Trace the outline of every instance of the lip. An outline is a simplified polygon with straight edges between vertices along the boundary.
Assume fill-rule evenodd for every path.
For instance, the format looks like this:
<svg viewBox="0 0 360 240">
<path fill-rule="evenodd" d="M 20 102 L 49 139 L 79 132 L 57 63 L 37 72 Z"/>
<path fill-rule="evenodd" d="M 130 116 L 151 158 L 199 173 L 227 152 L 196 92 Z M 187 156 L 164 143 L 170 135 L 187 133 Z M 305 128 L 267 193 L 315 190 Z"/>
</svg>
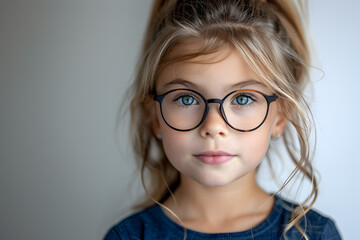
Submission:
<svg viewBox="0 0 360 240">
<path fill-rule="evenodd" d="M 235 155 L 222 151 L 207 151 L 199 154 L 196 154 L 194 155 L 197 159 L 206 164 L 212 165 L 216 165 L 223 164 L 231 160 Z"/>
</svg>

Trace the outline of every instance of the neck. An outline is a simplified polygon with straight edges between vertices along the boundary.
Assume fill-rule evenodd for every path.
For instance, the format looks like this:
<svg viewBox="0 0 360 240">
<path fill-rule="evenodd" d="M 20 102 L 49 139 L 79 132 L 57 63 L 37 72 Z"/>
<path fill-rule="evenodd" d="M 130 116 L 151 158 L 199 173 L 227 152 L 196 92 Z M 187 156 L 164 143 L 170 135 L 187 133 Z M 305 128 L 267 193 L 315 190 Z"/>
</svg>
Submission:
<svg viewBox="0 0 360 240">
<path fill-rule="evenodd" d="M 181 175 L 181 182 L 174 194 L 174 198 L 169 198 L 164 204 L 175 212 L 182 219 L 187 220 L 200 219 L 214 224 L 225 221 L 227 219 L 236 218 L 240 216 L 245 216 L 257 213 L 263 211 L 262 206 L 267 209 L 264 211 L 269 211 L 269 204 L 265 204 L 266 200 L 270 200 L 270 196 L 263 191 L 257 184 L 255 180 L 255 171 L 252 171 L 251 173 L 225 186 L 215 187 L 210 187 L 202 185 L 185 176 Z"/>
</svg>

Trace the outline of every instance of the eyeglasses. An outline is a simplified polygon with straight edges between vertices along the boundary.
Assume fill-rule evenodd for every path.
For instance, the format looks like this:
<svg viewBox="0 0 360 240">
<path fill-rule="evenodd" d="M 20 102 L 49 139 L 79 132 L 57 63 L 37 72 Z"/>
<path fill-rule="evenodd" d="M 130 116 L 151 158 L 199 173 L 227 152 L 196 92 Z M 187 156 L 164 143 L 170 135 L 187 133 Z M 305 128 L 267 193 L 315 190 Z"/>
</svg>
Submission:
<svg viewBox="0 0 360 240">
<path fill-rule="evenodd" d="M 268 114 L 270 103 L 276 101 L 277 97 L 276 95 L 269 96 L 259 91 L 250 89 L 242 89 L 231 92 L 222 99 L 207 99 L 198 92 L 190 89 L 174 89 L 160 95 L 154 94 L 154 99 L 160 103 L 160 106 L 162 117 L 166 124 L 171 128 L 178 131 L 189 131 L 195 129 L 203 123 L 209 111 L 209 103 L 220 103 L 219 109 L 224 120 L 230 127 L 238 131 L 245 132 L 253 131 L 260 127 L 265 121 Z"/>
</svg>

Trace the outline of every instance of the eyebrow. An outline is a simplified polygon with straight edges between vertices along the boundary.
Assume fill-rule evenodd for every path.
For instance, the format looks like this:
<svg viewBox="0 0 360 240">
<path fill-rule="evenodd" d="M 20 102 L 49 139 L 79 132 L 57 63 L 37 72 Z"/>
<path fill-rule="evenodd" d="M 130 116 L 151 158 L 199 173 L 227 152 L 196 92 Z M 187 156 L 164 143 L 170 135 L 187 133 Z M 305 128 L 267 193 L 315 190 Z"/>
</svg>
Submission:
<svg viewBox="0 0 360 240">
<path fill-rule="evenodd" d="M 175 79 L 165 84 L 164 87 L 168 87 L 169 86 L 178 84 L 183 85 L 189 88 L 197 88 L 197 85 L 191 82 L 184 79 L 178 78 Z"/>
<path fill-rule="evenodd" d="M 263 83 L 256 80 L 250 79 L 251 80 L 242 81 L 244 82 L 237 83 L 233 85 L 231 85 L 231 88 L 239 88 L 241 89 L 245 87 L 245 86 L 252 85 L 258 85 L 262 87 L 266 87 L 267 86 Z"/>
<path fill-rule="evenodd" d="M 186 87 L 191 88 L 199 89 L 198 85 L 184 79 L 178 78 L 175 79 L 165 84 L 164 87 L 167 87 L 178 84 L 183 85 Z M 256 80 L 251 79 L 249 80 L 243 81 L 232 85 L 228 88 L 232 89 L 236 88 L 241 89 L 249 85 L 259 85 L 262 87 L 266 87 L 266 85 Z"/>
</svg>

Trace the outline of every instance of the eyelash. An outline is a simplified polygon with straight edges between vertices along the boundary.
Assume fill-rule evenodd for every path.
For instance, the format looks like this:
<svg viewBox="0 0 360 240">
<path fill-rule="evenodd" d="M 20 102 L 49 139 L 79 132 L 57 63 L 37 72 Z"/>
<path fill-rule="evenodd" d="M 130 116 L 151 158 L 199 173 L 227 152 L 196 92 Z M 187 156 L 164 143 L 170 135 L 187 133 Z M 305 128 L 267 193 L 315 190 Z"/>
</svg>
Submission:
<svg viewBox="0 0 360 240">
<path fill-rule="evenodd" d="M 200 102 L 199 101 L 196 97 L 189 94 L 182 94 L 180 95 L 175 97 L 173 101 L 174 102 L 176 102 L 183 97 L 189 97 L 193 98 L 196 102 Z"/>
</svg>

